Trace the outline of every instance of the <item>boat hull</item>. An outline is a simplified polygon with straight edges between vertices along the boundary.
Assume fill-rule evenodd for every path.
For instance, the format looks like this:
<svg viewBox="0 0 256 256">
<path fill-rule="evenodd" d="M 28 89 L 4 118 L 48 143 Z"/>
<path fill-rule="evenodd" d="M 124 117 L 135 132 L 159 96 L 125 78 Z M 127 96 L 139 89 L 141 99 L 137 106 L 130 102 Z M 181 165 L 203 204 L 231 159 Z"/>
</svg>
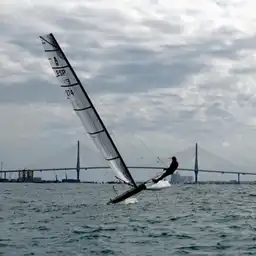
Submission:
<svg viewBox="0 0 256 256">
<path fill-rule="evenodd" d="M 112 199 L 106 204 L 113 204 L 121 202 L 130 197 L 137 194 L 142 191 L 147 189 L 145 184 L 142 184 L 138 186 L 127 191 L 113 199 Z"/>
<path fill-rule="evenodd" d="M 113 199 L 112 199 L 106 204 L 113 204 L 121 202 L 139 193 L 144 190 L 160 190 L 171 187 L 171 183 L 170 185 L 169 181 L 159 181 L 158 183 L 149 185 L 146 185 L 146 183 L 141 184 L 138 186 L 127 191 Z"/>
</svg>

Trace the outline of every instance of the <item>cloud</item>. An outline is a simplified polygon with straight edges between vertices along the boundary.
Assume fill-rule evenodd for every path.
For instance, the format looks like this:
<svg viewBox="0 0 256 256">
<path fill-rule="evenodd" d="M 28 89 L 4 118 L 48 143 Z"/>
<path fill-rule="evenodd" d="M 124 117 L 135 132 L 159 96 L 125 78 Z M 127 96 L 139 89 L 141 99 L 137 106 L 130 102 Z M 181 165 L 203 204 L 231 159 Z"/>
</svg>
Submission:
<svg viewBox="0 0 256 256">
<path fill-rule="evenodd" d="M 151 161 L 149 150 L 142 147 L 139 138 L 159 155 L 164 157 L 198 142 L 205 148 L 241 165 L 254 166 L 255 132 L 255 94 L 256 90 L 254 77 L 255 55 L 255 23 L 253 10 L 256 4 L 252 1 L 228 1 L 222 2 L 215 0 L 199 1 L 196 5 L 190 1 L 183 0 L 176 3 L 165 1 L 112 1 L 110 6 L 106 1 L 47 1 L 4 1 L 0 13 L 0 75 L 1 79 L 0 114 L 2 124 L 0 138 L 0 152 L 4 152 L 3 160 L 16 166 L 28 164 L 29 157 L 42 158 L 48 153 L 54 155 L 59 149 L 84 136 L 84 130 L 79 120 L 73 112 L 48 63 L 38 36 L 53 32 L 63 49 L 110 131 L 114 133 L 127 159 L 143 153 L 143 157 Z M 21 157 L 14 161 L 7 157 L 14 152 Z M 85 139 L 86 143 L 96 150 L 89 139 Z M 24 148 L 30 153 L 25 153 Z"/>
</svg>

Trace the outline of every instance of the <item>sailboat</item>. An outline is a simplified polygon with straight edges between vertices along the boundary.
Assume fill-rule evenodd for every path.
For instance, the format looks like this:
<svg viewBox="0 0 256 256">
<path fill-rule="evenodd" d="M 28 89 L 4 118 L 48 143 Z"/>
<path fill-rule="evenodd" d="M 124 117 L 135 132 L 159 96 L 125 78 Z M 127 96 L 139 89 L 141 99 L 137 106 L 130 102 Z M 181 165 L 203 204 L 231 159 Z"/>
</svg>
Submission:
<svg viewBox="0 0 256 256">
<path fill-rule="evenodd" d="M 104 159 L 109 163 L 111 168 L 114 172 L 117 179 L 123 183 L 131 187 L 130 190 L 124 192 L 124 193 L 109 201 L 108 204 L 121 202 L 146 189 L 161 189 L 170 186 L 170 183 L 166 181 L 161 181 L 156 184 L 151 184 L 151 179 L 141 184 L 137 184 L 128 169 L 123 159 L 110 135 L 101 118 L 84 88 L 57 41 L 52 33 L 40 37 L 43 47 L 52 68 L 62 88 L 64 89 L 66 96 L 70 101 L 76 114 L 80 119 L 85 129 L 89 136 L 103 155 Z M 165 183 L 159 186 L 160 182 Z"/>
</svg>

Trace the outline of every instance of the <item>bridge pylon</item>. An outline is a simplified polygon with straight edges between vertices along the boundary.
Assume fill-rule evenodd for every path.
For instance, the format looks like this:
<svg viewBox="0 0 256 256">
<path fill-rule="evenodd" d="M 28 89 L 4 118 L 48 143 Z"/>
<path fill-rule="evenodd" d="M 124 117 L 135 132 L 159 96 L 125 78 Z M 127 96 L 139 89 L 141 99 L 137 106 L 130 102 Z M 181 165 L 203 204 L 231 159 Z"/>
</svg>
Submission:
<svg viewBox="0 0 256 256">
<path fill-rule="evenodd" d="M 198 145 L 196 142 L 195 151 L 195 163 L 194 167 L 195 181 L 196 185 L 198 182 L 198 170 L 199 172 L 198 167 Z"/>
<path fill-rule="evenodd" d="M 77 175 L 77 181 L 80 181 L 80 144 L 78 140 L 77 145 L 77 163 L 76 167 Z"/>
</svg>

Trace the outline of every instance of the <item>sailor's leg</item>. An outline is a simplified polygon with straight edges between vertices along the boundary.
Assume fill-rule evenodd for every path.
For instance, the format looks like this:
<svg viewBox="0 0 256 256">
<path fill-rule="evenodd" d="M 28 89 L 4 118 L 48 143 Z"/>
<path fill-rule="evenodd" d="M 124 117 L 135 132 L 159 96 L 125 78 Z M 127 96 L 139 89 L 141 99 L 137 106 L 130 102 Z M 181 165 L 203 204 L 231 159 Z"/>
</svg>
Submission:
<svg viewBox="0 0 256 256">
<path fill-rule="evenodd" d="M 161 175 L 159 178 L 153 179 L 151 180 L 155 183 L 157 183 L 157 182 L 165 177 L 164 175 L 165 175 L 165 173 Z"/>
<path fill-rule="evenodd" d="M 163 179 L 164 178 L 172 174 L 172 172 L 168 170 L 166 172 L 161 175 L 162 176 L 156 179 L 152 179 L 153 182 L 156 183 Z"/>
</svg>

